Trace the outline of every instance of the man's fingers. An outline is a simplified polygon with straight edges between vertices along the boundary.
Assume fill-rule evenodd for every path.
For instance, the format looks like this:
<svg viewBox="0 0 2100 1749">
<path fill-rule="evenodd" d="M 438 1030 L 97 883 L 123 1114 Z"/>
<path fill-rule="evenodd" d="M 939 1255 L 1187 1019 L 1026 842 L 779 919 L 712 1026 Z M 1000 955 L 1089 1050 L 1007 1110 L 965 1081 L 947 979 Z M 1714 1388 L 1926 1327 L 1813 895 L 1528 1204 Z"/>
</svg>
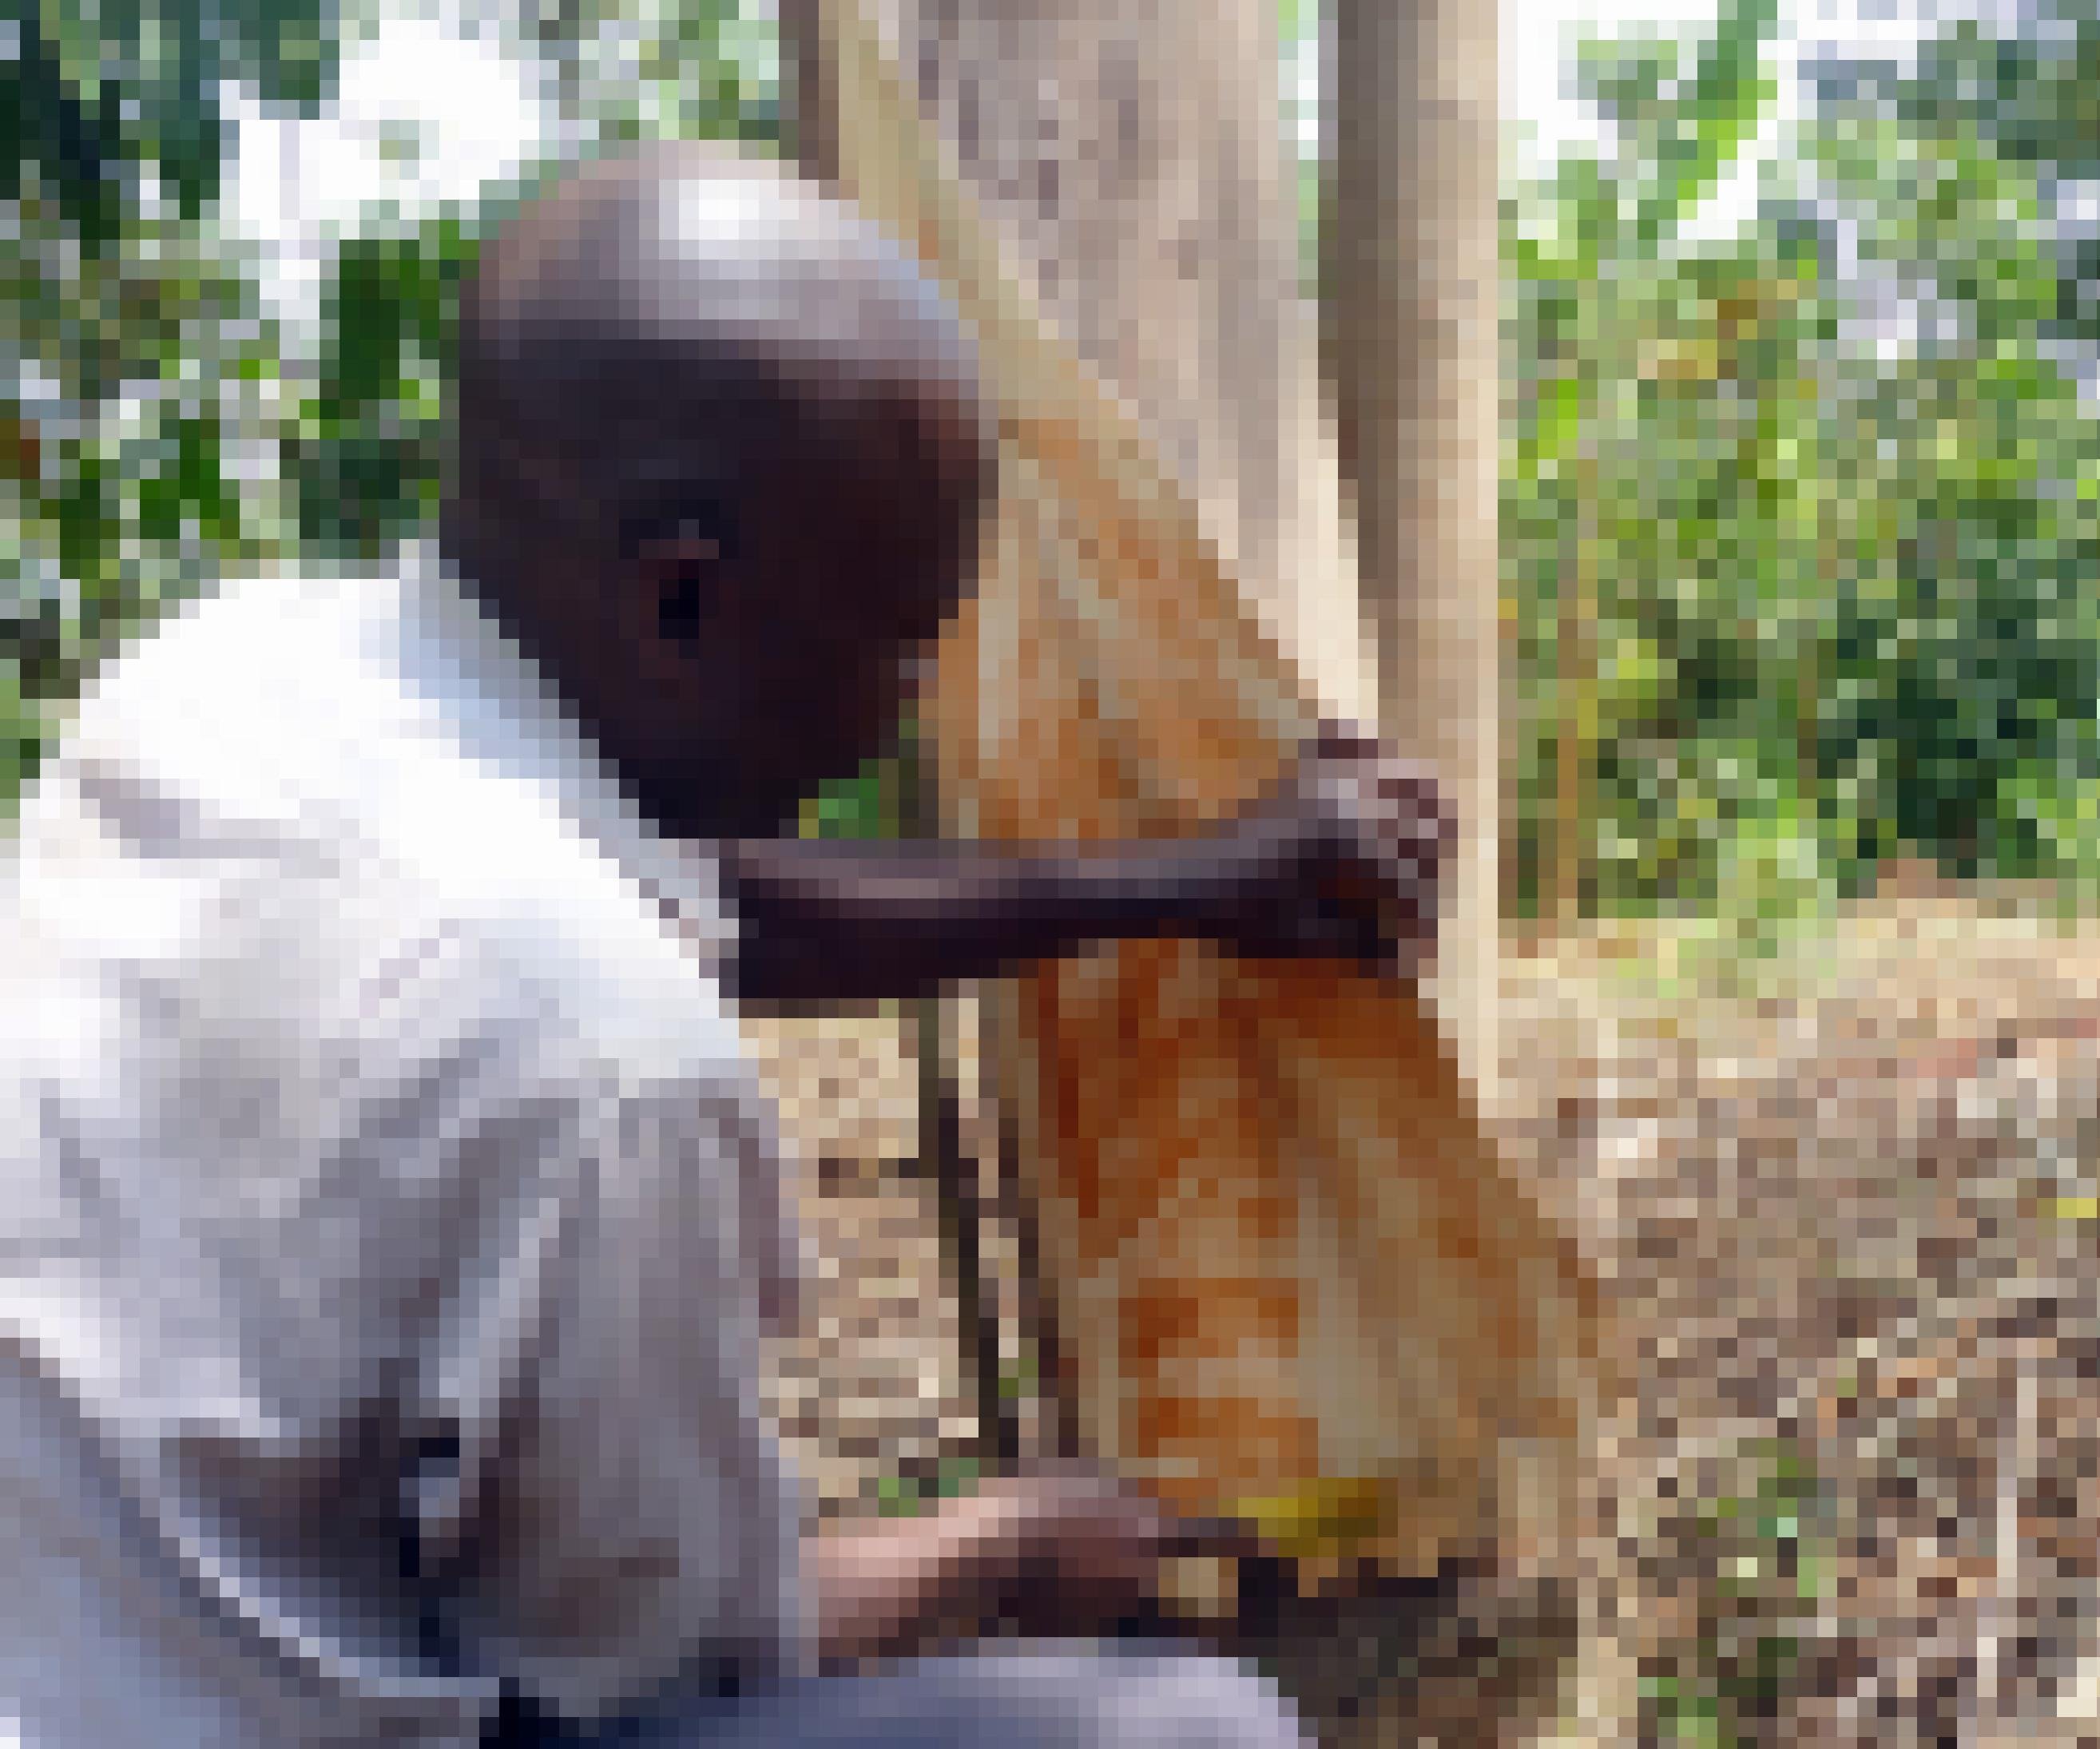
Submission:
<svg viewBox="0 0 2100 1749">
<path fill-rule="evenodd" d="M 1316 756 L 1337 759 L 1378 756 L 1381 750 L 1377 738 L 1362 725 L 1337 719 L 1321 720 L 1310 746 Z"/>
<path fill-rule="evenodd" d="M 1273 1555 L 1277 1551 L 1251 1521 L 1238 1518 L 1193 1516 L 1178 1519 L 1162 1545 L 1162 1557 L 1170 1559 L 1200 1558 L 1227 1559 L 1255 1558 Z"/>
<path fill-rule="evenodd" d="M 1434 774 L 1424 763 L 1396 757 L 1357 725 L 1330 721 L 1309 741 L 1297 769 L 1263 805 L 1268 830 L 1286 825 L 1290 852 L 1267 882 L 1251 888 L 1233 944 L 1250 957 L 1322 958 L 1352 963 L 1374 974 L 1407 977 L 1418 968 L 1433 947 L 1441 874 L 1453 845 L 1453 823 Z"/>
<path fill-rule="evenodd" d="M 1316 743 L 1302 775 L 1303 792 L 1347 826 L 1393 845 L 1437 846 L 1448 837 L 1453 822 L 1435 773 L 1420 761 L 1405 760 L 1379 750 L 1376 743 L 1338 737 Z"/>
</svg>

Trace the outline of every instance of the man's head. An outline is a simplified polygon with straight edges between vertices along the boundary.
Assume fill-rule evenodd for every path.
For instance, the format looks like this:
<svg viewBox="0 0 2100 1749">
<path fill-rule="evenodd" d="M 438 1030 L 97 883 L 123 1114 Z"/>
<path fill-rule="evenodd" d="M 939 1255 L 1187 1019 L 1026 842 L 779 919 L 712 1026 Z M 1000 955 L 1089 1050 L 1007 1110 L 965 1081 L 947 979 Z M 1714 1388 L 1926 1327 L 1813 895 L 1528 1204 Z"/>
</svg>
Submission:
<svg viewBox="0 0 2100 1749">
<path fill-rule="evenodd" d="M 906 255 L 845 208 L 774 168 L 706 148 L 680 145 L 607 161 L 572 176 L 492 240 L 461 307 L 457 461 L 444 520 L 448 553 L 488 606 L 554 680 L 646 810 L 675 830 L 750 832 L 775 826 L 813 782 L 850 769 L 896 718 L 906 666 L 955 607 L 976 558 L 977 530 L 993 483 L 992 432 L 961 324 Z"/>
</svg>

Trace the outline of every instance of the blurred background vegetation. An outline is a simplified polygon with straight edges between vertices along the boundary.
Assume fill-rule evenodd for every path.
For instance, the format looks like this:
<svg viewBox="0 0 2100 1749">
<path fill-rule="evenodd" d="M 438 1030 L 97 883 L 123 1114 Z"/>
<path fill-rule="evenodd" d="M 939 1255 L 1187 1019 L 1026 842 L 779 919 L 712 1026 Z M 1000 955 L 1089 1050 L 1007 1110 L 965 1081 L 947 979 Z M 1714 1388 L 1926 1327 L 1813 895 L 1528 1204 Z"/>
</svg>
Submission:
<svg viewBox="0 0 2100 1749">
<path fill-rule="evenodd" d="M 1509 202 L 1511 407 L 1504 480 L 1506 575 L 1525 726 L 1514 793 L 1519 909 L 1572 915 L 1653 909 L 1779 910 L 1860 887 L 1892 857 L 1926 858 L 1954 874 L 2092 879 L 2100 870 L 2095 544 L 2100 483 L 2090 378 L 2100 324 L 2092 231 L 2076 221 L 2100 165 L 2100 14 L 2059 0 L 2002 38 L 1965 24 L 1925 44 L 1916 67 L 1811 63 L 1793 150 L 1764 169 L 1754 221 L 1724 242 L 1688 239 L 1688 223 L 1774 95 L 1758 68 L 1771 7 L 1730 4 L 1705 44 L 1594 43 L 1582 59 L 1583 90 L 1618 136 L 1615 155 L 1569 157 Z"/>
<path fill-rule="evenodd" d="M 2100 328 L 2100 19 L 2085 0 L 2036 0 L 2013 26 L 1953 25 L 1926 40 L 1914 65 L 1804 59 L 1800 120 L 1758 176 L 1754 218 L 1717 240 L 1697 218 L 1771 111 L 1774 0 L 1724 0 L 1703 38 L 1591 40 L 1577 73 L 1606 141 L 1508 190 L 1504 612 L 1515 674 L 1508 914 L 1564 924 L 1606 914 L 1789 915 L 1860 889 L 1895 859 L 1926 859 L 1957 875 L 2049 879 L 2089 896 L 2100 879 L 2100 439 L 2093 387 Z M 67 699 L 112 641 L 227 571 L 303 558 L 375 558 L 428 516 L 442 452 L 448 295 L 488 226 L 535 182 L 533 165 L 468 205 L 360 219 L 329 250 L 318 343 L 293 347 L 262 295 L 258 253 L 214 218 L 231 147 L 227 81 L 277 108 L 324 109 L 345 49 L 373 24 L 355 0 L 0 0 L 0 126 L 13 135 L 0 190 L 0 315 L 16 380 L 0 382 L 0 798 L 31 771 Z M 549 0 L 508 9 L 488 27 L 542 77 L 564 126 L 558 158 L 596 140 L 680 134 L 777 142 L 779 73 L 734 0 Z M 895 785 L 873 770 L 812 802 L 810 830 L 893 830 Z M 1317 9 L 1284 6 L 1282 41 L 1301 53 Z"/>
</svg>

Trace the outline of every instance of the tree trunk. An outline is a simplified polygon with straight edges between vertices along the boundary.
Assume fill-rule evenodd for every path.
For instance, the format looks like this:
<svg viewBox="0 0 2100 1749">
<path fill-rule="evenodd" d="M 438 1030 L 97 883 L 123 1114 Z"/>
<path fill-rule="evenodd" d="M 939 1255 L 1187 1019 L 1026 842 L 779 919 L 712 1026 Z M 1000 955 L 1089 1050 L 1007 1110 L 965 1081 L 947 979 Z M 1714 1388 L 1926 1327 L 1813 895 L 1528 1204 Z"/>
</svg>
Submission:
<svg viewBox="0 0 2100 1749">
<path fill-rule="evenodd" d="M 1489 1547 L 1521 1563 L 1547 1549 L 1582 1467 L 1606 1346 L 1596 1283 L 1529 1190 L 1498 1157 L 1456 1060 L 1411 992 L 1339 966 L 1252 967 L 1176 942 L 1144 942 L 1032 971 L 1014 985 L 1011 1095 L 1088 1444 L 1180 1505 L 1250 1514 L 1295 1545 L 1411 1575 Z M 1295 600 L 1320 632 L 1332 612 L 1273 584 L 1266 627 L 1219 555 L 1260 551 L 1261 489 L 1235 474 L 1230 504 L 1203 482 L 1162 477 L 1150 438 L 1183 469 L 1290 465 L 1289 442 L 1229 443 L 1215 413 L 1187 416 L 1176 393 L 1236 401 L 1172 365 L 1186 346 L 1226 366 L 1226 289 L 1198 293 L 1165 267 L 1178 199 L 1229 247 L 1242 224 L 1179 151 L 1283 151 L 1278 134 L 1226 121 L 1204 64 L 1240 64 L 1253 104 L 1273 117 L 1268 15 L 1171 0 L 1144 9 L 1150 52 L 1131 55 L 1128 27 L 1109 6 L 977 0 L 964 18 L 924 0 L 889 9 L 946 127 L 929 130 L 891 60 L 848 0 L 792 0 L 818 68 L 802 82 L 818 164 L 893 235 L 915 245 L 979 333 L 1002 410 L 1003 493 L 977 592 L 946 635 L 927 703 L 949 829 L 1014 841 L 1184 833 L 1232 810 L 1277 773 L 1340 688 L 1280 659 L 1275 623 Z M 1100 161 L 1131 105 L 1159 104 L 1168 138 L 1145 175 L 1123 180 Z M 1038 315 L 1047 301 L 1064 333 L 1134 361 L 1112 394 Z M 1233 357 L 1228 381 L 1255 408 L 1288 368 Z M 1043 296 L 986 234 L 986 208 L 1048 281 Z M 1050 262 L 1032 214 L 1074 236 L 1078 262 Z M 1081 270 L 1159 301 L 1114 312 Z M 1120 208 L 1094 225 L 1071 209 L 1076 187 Z M 1286 223 L 1271 286 L 1293 287 Z M 1029 71 L 1033 37 L 1052 72 Z"/>
<path fill-rule="evenodd" d="M 1312 317 L 1299 297 L 1299 227 L 1279 110 L 1275 8 L 1266 0 L 1171 0 L 1139 10 L 1112 0 L 1071 0 L 1052 7 L 1014 0 L 863 0 L 862 10 L 913 80 L 921 112 L 939 130 L 1052 324 L 1126 401 L 1197 508 L 1203 526 L 1278 644 L 1308 675 L 1331 715 L 1370 718 L 1374 695 L 1341 532 L 1338 472 L 1321 413 Z M 836 95 L 826 56 L 805 52 L 793 57 L 798 161 L 819 178 L 837 180 Z M 1010 989 L 985 992 L 985 1079 L 1011 1098 L 1027 1077 Z M 1052 1298 L 1030 1296 L 1045 1379 L 1061 1378 Z M 807 42 L 823 10 L 818 0 L 788 0 L 783 14 L 790 37 Z M 1048 1405 L 1069 1446 L 1074 1405 Z"/>
<path fill-rule="evenodd" d="M 1161 0 L 1140 8 L 1110 0 L 873 0 L 869 6 L 1015 260 L 1030 269 L 1042 309 L 1071 346 L 1127 400 L 1172 474 L 1197 501 L 1206 531 L 1285 648 L 1308 671 L 1326 706 L 1339 714 L 1361 714 L 1371 703 L 1348 575 L 1341 553 L 1337 475 L 1321 429 L 1312 319 L 1299 297 L 1299 231 L 1282 129 L 1275 8 L 1268 0 Z"/>
<path fill-rule="evenodd" d="M 1380 725 L 1401 744 L 1434 761 L 1460 815 L 1463 835 L 1440 937 L 1437 1002 L 1465 1064 L 1489 1106 L 1499 1065 L 1493 1019 L 1498 928 L 1500 615 L 1497 531 L 1499 349 L 1498 54 L 1494 0 L 1331 0 L 1331 147 L 1322 235 L 1323 370 L 1332 394 L 1345 496 L 1353 498 L 1362 607 L 1377 666 Z"/>
</svg>

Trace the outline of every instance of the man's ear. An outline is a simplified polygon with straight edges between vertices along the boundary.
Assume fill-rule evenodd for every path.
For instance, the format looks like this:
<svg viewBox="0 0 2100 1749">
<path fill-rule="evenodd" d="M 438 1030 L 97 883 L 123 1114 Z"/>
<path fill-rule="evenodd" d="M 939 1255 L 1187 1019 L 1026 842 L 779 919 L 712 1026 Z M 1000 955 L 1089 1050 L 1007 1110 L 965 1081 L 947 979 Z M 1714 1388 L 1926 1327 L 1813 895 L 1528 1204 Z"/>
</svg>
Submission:
<svg viewBox="0 0 2100 1749">
<path fill-rule="evenodd" d="M 735 562 L 734 531 L 722 501 L 717 497 L 682 497 L 646 509 L 624 521 L 620 544 L 624 562 L 637 568 L 653 601 L 659 636 L 674 647 L 689 649 L 697 645 L 717 608 L 729 566 Z"/>
<path fill-rule="evenodd" d="M 666 550 L 651 552 L 644 560 L 655 600 L 658 634 L 668 644 L 687 649 L 698 645 L 721 587 L 719 544 L 712 541 L 695 539 Z"/>
</svg>

